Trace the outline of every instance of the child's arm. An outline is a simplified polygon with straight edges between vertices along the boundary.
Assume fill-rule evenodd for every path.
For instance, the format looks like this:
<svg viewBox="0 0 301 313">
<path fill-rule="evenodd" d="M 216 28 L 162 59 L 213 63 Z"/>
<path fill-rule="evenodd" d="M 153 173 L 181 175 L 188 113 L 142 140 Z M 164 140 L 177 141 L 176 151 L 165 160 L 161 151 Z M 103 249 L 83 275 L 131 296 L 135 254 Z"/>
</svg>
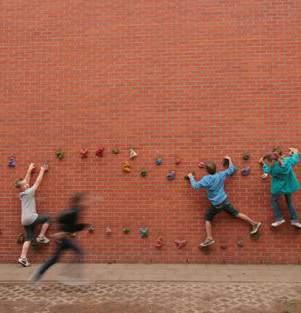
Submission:
<svg viewBox="0 0 301 313">
<path fill-rule="evenodd" d="M 232 175 L 236 171 L 236 167 L 234 165 L 230 156 L 225 156 L 224 159 L 228 160 L 229 164 L 229 166 L 226 170 L 222 171 L 223 175 L 225 175 L 227 177 Z"/>
<path fill-rule="evenodd" d="M 49 165 L 45 164 L 43 165 L 42 165 L 38 176 L 33 186 L 32 185 L 32 190 L 35 191 L 36 191 L 41 183 L 45 172 L 48 171 L 48 166 Z"/>
<path fill-rule="evenodd" d="M 30 182 L 32 172 L 35 168 L 35 164 L 34 163 L 30 163 L 29 167 L 28 168 L 27 172 L 24 179 L 28 185 Z"/>
<path fill-rule="evenodd" d="M 258 162 L 262 167 L 263 170 L 263 174 L 261 176 L 262 179 L 264 179 L 268 178 L 269 175 L 270 174 L 265 172 L 263 167 L 264 167 L 265 164 L 263 160 L 263 157 L 261 157 Z"/>
<path fill-rule="evenodd" d="M 290 155 L 291 155 L 288 159 L 287 157 L 287 162 L 292 166 L 294 166 L 298 164 L 300 160 L 300 156 L 299 152 L 297 148 L 292 148 L 294 147 L 290 148 L 289 147 Z"/>
<path fill-rule="evenodd" d="M 192 173 L 190 173 L 187 175 L 190 181 L 190 183 L 193 189 L 198 189 L 207 187 L 206 186 L 206 182 L 204 178 L 203 177 L 200 181 L 196 181 Z"/>
</svg>

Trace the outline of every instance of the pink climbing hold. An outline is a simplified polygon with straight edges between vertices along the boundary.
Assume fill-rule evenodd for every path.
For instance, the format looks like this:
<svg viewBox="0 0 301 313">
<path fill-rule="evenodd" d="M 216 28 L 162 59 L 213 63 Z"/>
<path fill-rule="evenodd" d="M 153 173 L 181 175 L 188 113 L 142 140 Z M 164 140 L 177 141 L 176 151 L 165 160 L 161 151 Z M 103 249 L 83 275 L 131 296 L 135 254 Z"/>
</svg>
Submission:
<svg viewBox="0 0 301 313">
<path fill-rule="evenodd" d="M 251 171 L 250 167 L 246 167 L 241 170 L 241 175 L 244 176 L 249 176 L 251 172 Z"/>
<path fill-rule="evenodd" d="M 161 249 L 163 246 L 164 245 L 162 237 L 161 237 L 157 238 L 157 239 L 155 243 L 155 247 L 158 249 Z"/>
<path fill-rule="evenodd" d="M 176 172 L 174 171 L 169 171 L 166 177 L 167 179 L 167 180 L 171 181 L 175 179 L 176 177 Z"/>
<path fill-rule="evenodd" d="M 105 230 L 105 234 L 107 235 L 111 235 L 112 233 L 112 231 L 110 227 L 108 225 Z"/>
<path fill-rule="evenodd" d="M 88 149 L 86 149 L 82 148 L 80 151 L 80 155 L 82 159 L 89 157 L 88 156 Z"/>
<path fill-rule="evenodd" d="M 178 249 L 180 249 L 186 246 L 187 242 L 186 240 L 176 240 L 174 241 Z"/>
</svg>

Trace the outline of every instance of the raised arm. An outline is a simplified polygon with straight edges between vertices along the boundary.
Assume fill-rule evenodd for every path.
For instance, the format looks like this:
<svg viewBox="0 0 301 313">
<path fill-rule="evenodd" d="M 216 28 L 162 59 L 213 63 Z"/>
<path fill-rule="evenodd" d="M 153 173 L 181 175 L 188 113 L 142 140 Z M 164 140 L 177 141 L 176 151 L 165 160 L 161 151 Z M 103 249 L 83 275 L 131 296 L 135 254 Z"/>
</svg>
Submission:
<svg viewBox="0 0 301 313">
<path fill-rule="evenodd" d="M 206 186 L 206 182 L 204 178 L 203 177 L 200 181 L 196 181 L 192 173 L 190 173 L 186 176 L 188 176 L 190 183 L 193 189 L 198 189 L 207 187 Z"/>
<path fill-rule="evenodd" d="M 298 164 L 300 160 L 300 154 L 297 148 L 293 148 L 293 147 L 289 149 L 289 152 L 290 156 L 287 160 L 287 161 L 290 165 L 294 166 Z"/>
<path fill-rule="evenodd" d="M 229 167 L 225 170 L 221 172 L 226 176 L 230 176 L 236 171 L 236 167 L 234 165 L 230 156 L 225 156 L 224 159 L 228 160 L 229 164 Z"/>
<path fill-rule="evenodd" d="M 31 175 L 34 169 L 35 169 L 35 165 L 34 163 L 30 163 L 29 167 L 28 168 L 27 172 L 24 179 L 28 185 L 30 183 Z"/>
<path fill-rule="evenodd" d="M 44 175 L 48 170 L 48 166 L 49 165 L 45 164 L 41 166 L 39 174 L 33 186 L 32 187 L 33 190 L 36 191 L 41 183 Z"/>
</svg>

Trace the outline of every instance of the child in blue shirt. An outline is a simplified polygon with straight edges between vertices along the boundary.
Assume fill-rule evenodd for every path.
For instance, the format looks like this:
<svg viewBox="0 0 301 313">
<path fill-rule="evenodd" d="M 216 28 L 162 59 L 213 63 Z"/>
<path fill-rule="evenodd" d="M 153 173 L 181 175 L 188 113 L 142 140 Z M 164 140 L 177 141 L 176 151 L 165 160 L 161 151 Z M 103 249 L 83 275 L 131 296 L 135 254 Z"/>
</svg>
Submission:
<svg viewBox="0 0 301 313">
<path fill-rule="evenodd" d="M 259 230 L 262 224 L 253 220 L 246 215 L 238 211 L 232 206 L 224 189 L 224 183 L 226 179 L 233 174 L 236 170 L 235 166 L 234 166 L 230 157 L 226 155 L 225 159 L 229 161 L 229 166 L 227 170 L 216 172 L 216 164 L 213 162 L 200 163 L 200 167 L 205 167 L 209 175 L 204 176 L 200 181 L 196 181 L 192 173 L 189 173 L 188 175 L 192 188 L 197 189 L 204 188 L 207 192 L 208 199 L 211 203 L 211 207 L 207 211 L 205 218 L 206 239 L 200 244 L 200 247 L 203 248 L 211 245 L 215 243 L 212 234 L 212 227 L 211 223 L 216 215 L 222 211 L 226 211 L 234 217 L 240 218 L 242 220 L 248 223 L 252 226 L 251 235 L 255 235 Z"/>
</svg>

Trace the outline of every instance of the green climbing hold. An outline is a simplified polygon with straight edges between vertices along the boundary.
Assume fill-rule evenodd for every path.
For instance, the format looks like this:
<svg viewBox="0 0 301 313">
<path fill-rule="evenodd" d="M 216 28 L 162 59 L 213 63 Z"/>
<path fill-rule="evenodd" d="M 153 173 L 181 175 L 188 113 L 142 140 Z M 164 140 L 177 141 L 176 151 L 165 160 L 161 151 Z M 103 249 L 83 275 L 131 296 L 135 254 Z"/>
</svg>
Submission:
<svg viewBox="0 0 301 313">
<path fill-rule="evenodd" d="M 148 173 L 146 170 L 141 170 L 140 175 L 140 176 L 145 177 L 149 174 Z"/>
<path fill-rule="evenodd" d="M 65 153 L 60 149 L 61 150 L 57 150 L 56 153 L 56 157 L 60 160 L 64 159 Z"/>
<path fill-rule="evenodd" d="M 124 234 L 129 234 L 131 230 L 130 229 L 129 227 L 124 227 L 122 230 Z"/>
<path fill-rule="evenodd" d="M 147 238 L 149 235 L 149 229 L 147 228 L 139 228 L 139 231 L 141 238 Z"/>
<path fill-rule="evenodd" d="M 113 148 L 112 150 L 112 154 L 119 154 L 120 152 L 119 148 Z"/>
</svg>

